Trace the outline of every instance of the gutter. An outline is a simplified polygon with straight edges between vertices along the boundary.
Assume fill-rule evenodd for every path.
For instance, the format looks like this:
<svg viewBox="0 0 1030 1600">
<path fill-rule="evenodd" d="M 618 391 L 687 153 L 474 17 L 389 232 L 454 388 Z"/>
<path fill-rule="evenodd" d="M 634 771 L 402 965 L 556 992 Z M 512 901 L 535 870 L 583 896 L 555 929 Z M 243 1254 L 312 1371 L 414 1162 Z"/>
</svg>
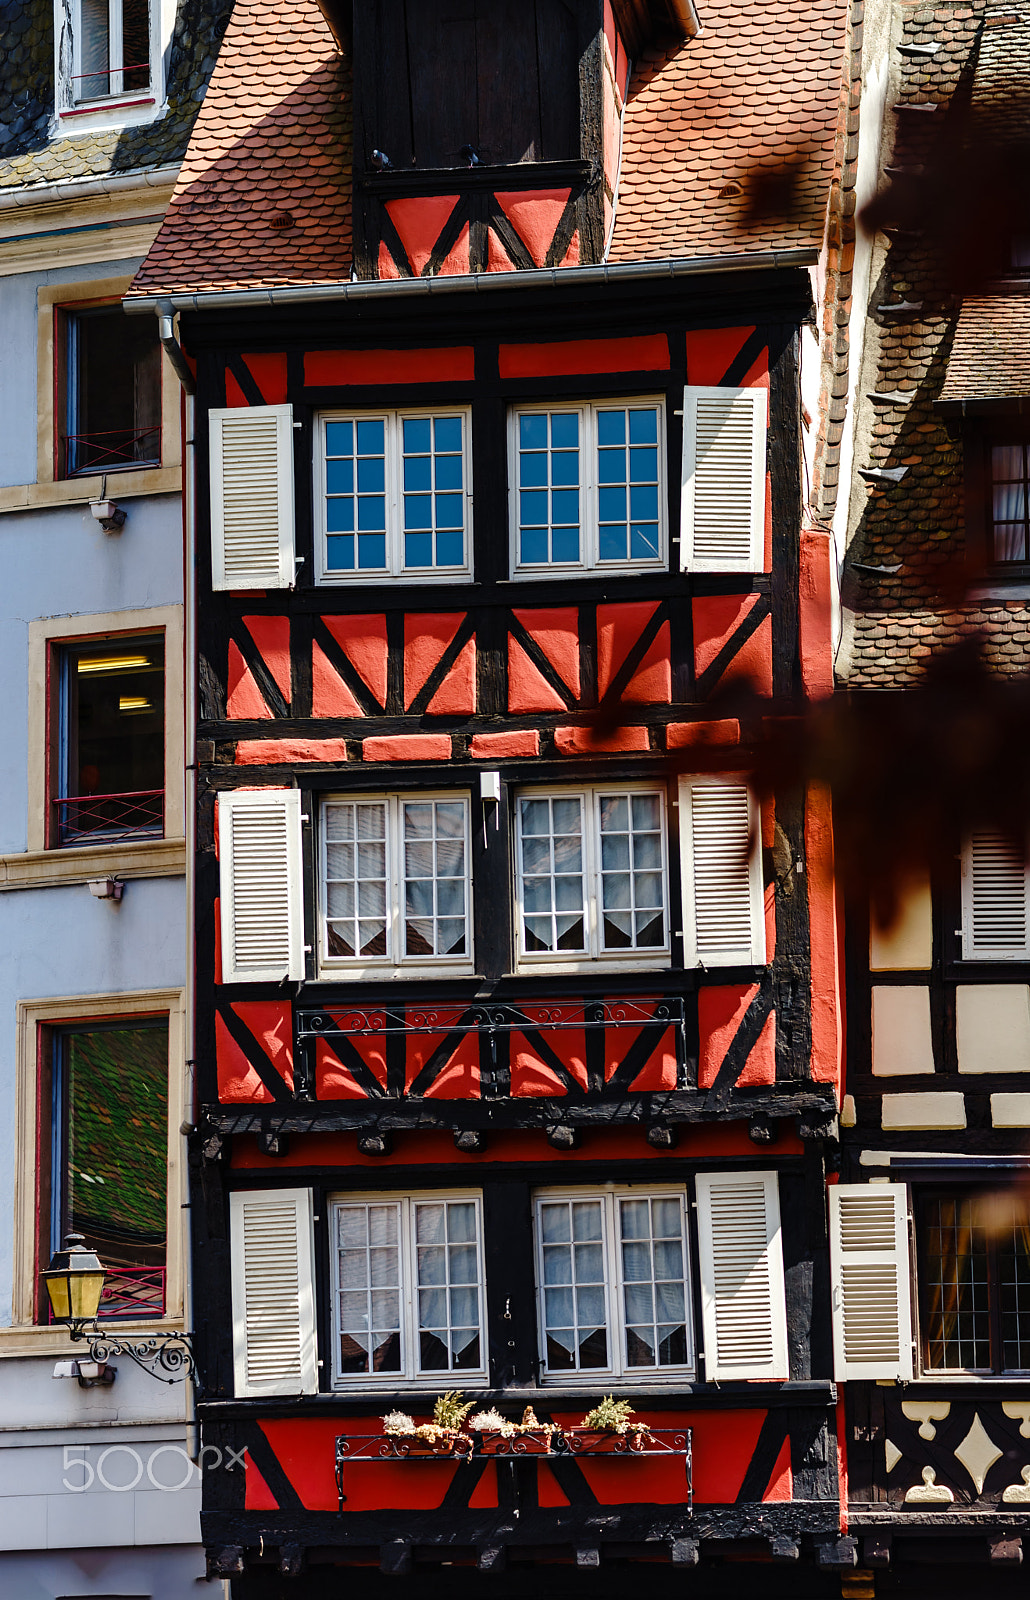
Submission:
<svg viewBox="0 0 1030 1600">
<path fill-rule="evenodd" d="M 91 197 L 117 195 L 136 190 L 144 192 L 152 188 L 174 185 L 180 170 L 180 163 L 98 177 L 64 179 L 51 183 L 30 184 L 0 191 L 0 213 L 46 204 L 74 201 Z"/>
<path fill-rule="evenodd" d="M 522 288 L 526 290 L 693 277 L 724 273 L 808 268 L 818 262 L 819 247 L 807 247 L 718 256 L 676 258 L 654 261 L 560 268 L 531 269 L 503 272 L 382 280 L 345 281 L 316 286 L 218 290 L 154 295 L 131 295 L 121 301 L 126 312 L 151 312 L 225 310 L 411 297 L 436 297 Z"/>
<path fill-rule="evenodd" d="M 170 308 L 163 307 L 159 308 L 159 340 L 179 380 L 185 395 L 192 397 L 195 393 L 195 381 L 174 329 L 174 313 Z"/>
</svg>

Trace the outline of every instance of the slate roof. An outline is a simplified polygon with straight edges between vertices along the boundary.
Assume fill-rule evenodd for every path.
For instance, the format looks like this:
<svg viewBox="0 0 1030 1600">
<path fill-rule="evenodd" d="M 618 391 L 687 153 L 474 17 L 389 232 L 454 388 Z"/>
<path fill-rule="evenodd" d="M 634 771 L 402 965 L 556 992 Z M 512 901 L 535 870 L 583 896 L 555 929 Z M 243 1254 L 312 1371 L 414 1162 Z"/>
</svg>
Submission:
<svg viewBox="0 0 1030 1600">
<path fill-rule="evenodd" d="M 168 109 L 163 117 L 144 126 L 49 139 L 49 131 L 54 112 L 54 0 L 0 0 L 0 38 L 3 42 L 3 65 L 0 71 L 0 190 L 167 166 L 181 160 L 232 6 L 232 0 L 179 0 L 169 60 Z"/>
<path fill-rule="evenodd" d="M 634 71 L 627 103 L 620 200 L 610 260 L 620 262 L 820 244 L 834 161 L 845 45 L 846 0 L 810 0 L 791 9 L 771 0 L 708 0 L 703 15 L 705 33 L 677 50 L 646 54 Z M 315 0 L 238 0 L 164 226 L 133 286 L 139 292 L 314 284 L 346 280 L 351 272 L 350 215 L 351 99 L 348 67 L 337 54 Z M 752 217 L 756 192 L 749 175 L 755 166 L 786 181 L 795 202 L 784 217 L 779 189 L 773 215 Z M 269 225 L 273 212 L 288 212 L 294 225 L 275 230 Z"/>
<path fill-rule="evenodd" d="M 947 365 L 947 373 L 940 397 L 941 402 L 1030 396 L 1030 294 L 1025 289 L 1020 292 L 967 298 L 963 301 Z"/>
<path fill-rule="evenodd" d="M 915 684 L 929 655 L 975 632 L 984 635 L 987 660 L 1004 675 L 1030 669 L 1030 603 L 1006 596 L 1003 581 L 994 586 L 995 602 L 959 602 L 966 567 L 962 440 L 951 437 L 937 400 L 961 398 L 989 384 L 993 394 L 1028 394 L 1030 300 L 1013 289 L 1000 297 L 979 293 L 962 301 L 943 277 L 933 238 L 913 233 L 893 236 L 879 281 L 872 288 L 863 389 L 889 397 L 881 403 L 861 398 L 855 469 L 906 469 L 897 484 L 853 478 L 853 530 L 842 585 L 843 604 L 854 613 L 849 639 L 838 662 L 838 676 L 852 688 L 902 688 Z M 893 152 L 884 151 L 885 163 L 895 170 L 923 164 L 946 132 L 949 107 L 968 93 L 973 125 L 977 106 L 991 105 L 992 134 L 1008 122 L 1013 63 L 1022 60 L 1022 80 L 1030 78 L 1027 28 L 1017 12 L 978 0 L 933 0 L 905 13 L 903 39 L 910 43 L 939 45 L 930 58 L 894 57 L 896 77 L 887 102 L 932 103 L 937 111 L 896 116 Z"/>
</svg>

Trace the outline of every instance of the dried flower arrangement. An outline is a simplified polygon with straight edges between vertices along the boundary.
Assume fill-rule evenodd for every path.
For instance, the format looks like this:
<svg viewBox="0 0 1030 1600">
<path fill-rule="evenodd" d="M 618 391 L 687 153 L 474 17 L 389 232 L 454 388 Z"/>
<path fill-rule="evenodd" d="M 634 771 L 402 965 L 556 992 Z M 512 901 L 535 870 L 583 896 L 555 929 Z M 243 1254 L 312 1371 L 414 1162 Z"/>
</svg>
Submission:
<svg viewBox="0 0 1030 1600">
<path fill-rule="evenodd" d="M 612 1395 L 607 1395 L 583 1417 L 580 1427 L 584 1429 L 621 1435 L 634 1435 L 639 1441 L 650 1436 L 650 1431 L 645 1423 L 629 1421 L 635 1412 L 627 1400 L 615 1400 Z"/>
</svg>

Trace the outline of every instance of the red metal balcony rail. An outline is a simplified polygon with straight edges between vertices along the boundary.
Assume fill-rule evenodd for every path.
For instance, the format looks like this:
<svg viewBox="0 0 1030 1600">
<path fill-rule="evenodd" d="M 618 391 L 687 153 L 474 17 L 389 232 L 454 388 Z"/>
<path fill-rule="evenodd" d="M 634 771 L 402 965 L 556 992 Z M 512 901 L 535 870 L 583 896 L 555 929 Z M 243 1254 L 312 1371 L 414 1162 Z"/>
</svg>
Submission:
<svg viewBox="0 0 1030 1600">
<path fill-rule="evenodd" d="M 110 471 L 134 466 L 158 464 L 160 459 L 160 423 L 147 428 L 134 430 L 122 429 L 68 435 L 66 439 L 65 476 L 70 477 L 100 471 Z"/>
<path fill-rule="evenodd" d="M 164 827 L 164 790 L 148 790 L 114 794 L 59 797 L 52 801 L 55 812 L 57 842 L 63 846 L 98 842 L 111 843 L 137 838 L 162 836 Z"/>
<path fill-rule="evenodd" d="M 97 1320 L 132 1319 L 164 1316 L 166 1300 L 166 1268 L 107 1268 Z M 51 1307 L 49 1317 L 50 1322 L 55 1321 Z"/>
</svg>

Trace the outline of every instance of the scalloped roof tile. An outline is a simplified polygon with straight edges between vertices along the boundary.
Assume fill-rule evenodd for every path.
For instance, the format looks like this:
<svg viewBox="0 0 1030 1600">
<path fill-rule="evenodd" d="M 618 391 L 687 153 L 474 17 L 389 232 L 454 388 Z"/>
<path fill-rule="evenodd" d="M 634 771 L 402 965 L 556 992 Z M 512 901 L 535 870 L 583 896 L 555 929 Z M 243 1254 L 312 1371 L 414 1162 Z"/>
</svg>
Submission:
<svg viewBox="0 0 1030 1600">
<path fill-rule="evenodd" d="M 836 153 L 846 32 L 847 0 L 808 0 L 804 8 L 785 8 L 776 0 L 707 0 L 703 34 L 677 50 L 646 53 L 633 72 L 624 122 L 622 178 L 610 261 L 617 262 L 746 252 L 820 244 Z M 315 0 L 237 0 L 164 224 L 133 286 L 134 294 L 323 284 L 349 279 L 351 269 L 350 186 L 352 104 L 349 66 L 337 53 Z M 754 201 L 755 176 L 779 180 L 776 214 L 764 215 Z M 794 200 L 786 217 L 779 202 L 785 167 Z M 294 225 L 272 230 L 275 212 L 290 214 Z M 240 204 L 231 221 L 225 210 L 231 198 Z"/>
</svg>

